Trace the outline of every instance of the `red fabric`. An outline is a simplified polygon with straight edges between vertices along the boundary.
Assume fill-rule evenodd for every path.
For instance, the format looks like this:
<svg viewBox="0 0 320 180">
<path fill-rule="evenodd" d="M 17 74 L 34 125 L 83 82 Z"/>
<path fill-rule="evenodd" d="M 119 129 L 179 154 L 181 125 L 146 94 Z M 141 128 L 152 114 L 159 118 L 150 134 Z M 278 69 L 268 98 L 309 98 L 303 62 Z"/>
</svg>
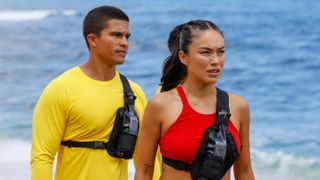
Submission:
<svg viewBox="0 0 320 180">
<path fill-rule="evenodd" d="M 191 164 L 195 158 L 198 150 L 204 133 L 206 129 L 214 124 L 216 114 L 202 114 L 195 111 L 189 104 L 182 88 L 182 86 L 178 86 L 177 89 L 178 92 L 183 104 L 183 108 L 181 113 L 177 119 L 166 132 L 163 136 L 160 141 L 160 148 L 162 155 L 170 159 L 182 161 Z M 236 143 L 238 150 L 238 154 L 240 151 L 240 139 L 237 130 L 232 123 L 230 119 L 227 128 L 233 137 Z"/>
</svg>

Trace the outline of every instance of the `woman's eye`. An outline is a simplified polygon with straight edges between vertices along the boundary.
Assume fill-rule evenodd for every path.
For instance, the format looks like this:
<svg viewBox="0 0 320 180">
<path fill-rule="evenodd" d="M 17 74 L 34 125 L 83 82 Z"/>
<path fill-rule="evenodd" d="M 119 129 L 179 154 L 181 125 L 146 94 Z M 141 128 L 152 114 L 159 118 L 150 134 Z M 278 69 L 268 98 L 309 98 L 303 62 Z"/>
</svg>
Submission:
<svg viewBox="0 0 320 180">
<path fill-rule="evenodd" d="M 204 55 L 209 55 L 211 53 L 208 51 L 201 51 L 203 52 L 199 52 Z"/>
<path fill-rule="evenodd" d="M 217 53 L 220 55 L 221 55 L 225 54 L 225 50 L 221 50 Z"/>
</svg>

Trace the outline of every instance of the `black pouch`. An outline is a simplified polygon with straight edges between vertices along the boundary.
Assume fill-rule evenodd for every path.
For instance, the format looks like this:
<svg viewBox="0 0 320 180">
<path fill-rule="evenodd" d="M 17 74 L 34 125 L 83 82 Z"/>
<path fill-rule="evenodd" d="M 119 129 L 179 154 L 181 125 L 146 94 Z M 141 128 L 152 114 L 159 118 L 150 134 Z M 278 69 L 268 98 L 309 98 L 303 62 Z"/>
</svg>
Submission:
<svg viewBox="0 0 320 180">
<path fill-rule="evenodd" d="M 136 112 L 134 109 L 134 105 L 135 97 L 131 90 L 128 82 L 127 83 L 127 79 L 123 79 L 123 76 L 120 74 L 124 89 L 125 93 L 125 105 L 117 110 L 116 115 L 114 126 L 110 137 L 106 147 L 108 154 L 114 157 L 127 159 L 131 159 L 134 152 L 135 147 L 137 139 L 139 128 L 139 120 Z"/>
<path fill-rule="evenodd" d="M 227 125 L 230 117 L 229 103 L 228 94 L 222 90 L 217 87 L 217 111 L 216 120 L 214 125 L 209 127 L 205 132 L 203 137 L 196 157 L 191 166 L 191 175 L 194 180 L 220 180 L 225 174 L 236 160 L 238 155 L 236 144 L 231 134 L 227 129 Z"/>
<path fill-rule="evenodd" d="M 107 152 L 112 156 L 127 159 L 133 158 L 132 157 L 135 147 L 139 128 L 139 123 L 138 118 L 135 111 L 134 110 L 130 112 L 125 108 L 119 108 L 117 111 L 114 127 L 107 145 Z"/>
<path fill-rule="evenodd" d="M 119 152 L 123 152 L 126 154 L 125 157 L 127 156 L 130 158 L 131 158 L 135 148 L 137 138 L 139 127 L 139 121 L 136 112 L 133 110 L 129 111 L 124 111 L 123 113 L 122 132 L 120 135 L 118 143 L 118 148 Z"/>
<path fill-rule="evenodd" d="M 201 145 L 196 157 L 191 167 L 191 175 L 193 179 L 205 179 L 220 180 L 227 171 L 224 171 L 226 151 L 227 151 L 226 130 L 226 126 L 216 124 L 215 126 L 208 127 L 202 139 Z"/>
</svg>

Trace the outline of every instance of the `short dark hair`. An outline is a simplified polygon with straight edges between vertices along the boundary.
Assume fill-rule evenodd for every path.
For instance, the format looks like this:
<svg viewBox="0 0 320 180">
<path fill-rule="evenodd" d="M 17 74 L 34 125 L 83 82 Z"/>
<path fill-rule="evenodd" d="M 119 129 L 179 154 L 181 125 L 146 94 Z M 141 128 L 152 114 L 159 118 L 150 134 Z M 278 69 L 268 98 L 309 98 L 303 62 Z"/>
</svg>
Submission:
<svg viewBox="0 0 320 180">
<path fill-rule="evenodd" d="M 86 43 L 89 49 L 89 45 L 87 41 L 87 35 L 91 33 L 95 34 L 99 37 L 101 35 L 101 31 L 108 26 L 106 22 L 113 19 L 122 20 L 129 22 L 129 18 L 121 9 L 111 6 L 101 6 L 93 9 L 85 16 L 83 23 L 83 35 L 85 39 Z"/>
</svg>

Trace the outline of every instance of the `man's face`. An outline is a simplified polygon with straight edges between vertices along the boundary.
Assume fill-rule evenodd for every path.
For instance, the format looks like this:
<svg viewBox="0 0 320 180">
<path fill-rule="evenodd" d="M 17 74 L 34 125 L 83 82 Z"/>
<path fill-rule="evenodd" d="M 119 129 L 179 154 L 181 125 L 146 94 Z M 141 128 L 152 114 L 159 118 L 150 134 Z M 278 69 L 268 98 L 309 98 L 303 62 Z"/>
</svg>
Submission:
<svg viewBox="0 0 320 180">
<path fill-rule="evenodd" d="M 116 65 L 121 64 L 123 63 L 129 47 L 128 39 L 130 35 L 129 30 L 129 25 L 127 21 L 122 20 L 112 19 L 113 20 L 109 20 L 106 24 L 106 28 L 104 28 L 101 32 L 100 36 L 95 38 L 94 49 L 99 60 L 106 61 L 106 62 L 111 65 Z"/>
</svg>

